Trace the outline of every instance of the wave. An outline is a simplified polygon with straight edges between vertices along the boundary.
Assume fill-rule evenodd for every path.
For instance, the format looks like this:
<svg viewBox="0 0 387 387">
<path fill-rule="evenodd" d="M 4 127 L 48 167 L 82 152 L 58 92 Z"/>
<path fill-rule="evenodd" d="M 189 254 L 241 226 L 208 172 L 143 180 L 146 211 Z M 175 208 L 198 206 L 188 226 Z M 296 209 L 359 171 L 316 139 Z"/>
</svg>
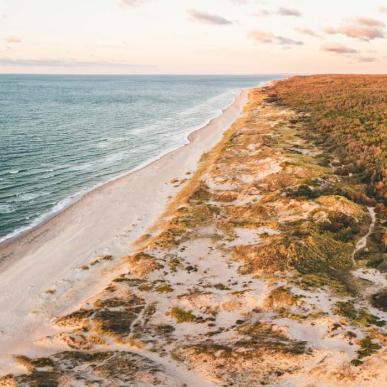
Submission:
<svg viewBox="0 0 387 387">
<path fill-rule="evenodd" d="M 103 160 L 103 163 L 107 164 L 111 164 L 125 159 L 128 157 L 128 153 L 126 151 L 123 151 L 115 153 L 108 155 L 106 155 Z"/>
<path fill-rule="evenodd" d="M 124 141 L 127 139 L 124 137 L 112 137 L 110 138 L 103 138 L 98 141 L 93 147 L 99 149 L 103 149 L 108 148 L 113 145 L 119 142 Z"/>
<path fill-rule="evenodd" d="M 0 202 L 0 214 L 7 214 L 12 213 L 16 211 L 16 208 L 13 206 L 9 204 L 1 204 Z"/>
<path fill-rule="evenodd" d="M 16 196 L 12 201 L 15 202 L 29 202 L 42 196 L 46 196 L 51 194 L 51 192 L 43 191 L 37 191 L 39 192 L 35 192 L 18 194 Z"/>
<path fill-rule="evenodd" d="M 38 226 L 55 215 L 59 213 L 65 209 L 75 201 L 83 196 L 84 192 L 80 191 L 80 192 L 74 195 L 68 197 L 64 199 L 59 202 L 47 212 L 35 218 L 32 222 L 27 225 L 17 228 L 12 232 L 0 238 L 0 244 L 5 241 L 15 237 L 21 234 Z"/>
<path fill-rule="evenodd" d="M 92 163 L 86 163 L 84 164 L 74 165 L 68 168 L 68 170 L 73 171 L 78 171 L 87 170 L 94 166 L 94 164 Z"/>
<path fill-rule="evenodd" d="M 223 101 L 224 99 L 228 97 L 232 99 L 235 95 L 241 89 L 230 89 L 219 95 L 215 96 L 200 104 L 177 113 L 178 116 L 191 116 L 197 113 L 200 113 L 204 108 L 207 112 L 209 107 L 210 109 L 213 103 L 214 104 L 219 101 Z M 220 110 L 214 107 L 212 108 L 215 112 Z"/>
<path fill-rule="evenodd" d="M 23 171 L 19 169 L 18 169 L 12 169 L 8 170 L 0 171 L 0 174 L 3 176 L 8 174 L 15 175 L 13 174 L 18 174 L 18 173 Z"/>
</svg>

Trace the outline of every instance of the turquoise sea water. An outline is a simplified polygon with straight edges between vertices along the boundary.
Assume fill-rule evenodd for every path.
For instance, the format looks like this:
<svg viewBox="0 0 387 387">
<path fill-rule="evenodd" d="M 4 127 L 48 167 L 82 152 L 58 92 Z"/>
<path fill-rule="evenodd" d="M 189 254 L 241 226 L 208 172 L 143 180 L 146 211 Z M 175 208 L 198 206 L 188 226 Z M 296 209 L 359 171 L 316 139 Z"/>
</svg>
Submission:
<svg viewBox="0 0 387 387">
<path fill-rule="evenodd" d="M 221 109 L 229 105 L 242 88 L 253 87 L 281 76 L 68 76 L 0 75 L 0 242 L 38 223 L 66 206 L 85 192 L 97 185 L 140 166 L 169 150 L 185 143 L 187 134 L 220 113 Z"/>
</svg>

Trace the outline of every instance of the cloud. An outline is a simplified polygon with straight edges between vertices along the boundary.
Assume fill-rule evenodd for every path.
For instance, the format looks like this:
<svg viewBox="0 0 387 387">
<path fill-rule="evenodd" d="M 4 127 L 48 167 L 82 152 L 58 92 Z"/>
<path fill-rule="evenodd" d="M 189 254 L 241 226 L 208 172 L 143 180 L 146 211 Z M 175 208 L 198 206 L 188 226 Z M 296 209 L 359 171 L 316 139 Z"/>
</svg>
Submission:
<svg viewBox="0 0 387 387">
<path fill-rule="evenodd" d="M 270 32 L 260 31 L 250 31 L 248 35 L 251 39 L 253 39 L 258 42 L 263 43 L 269 44 L 288 45 L 286 46 L 293 45 L 303 45 L 303 42 L 294 40 L 289 38 L 278 35 L 274 35 L 274 34 Z"/>
<path fill-rule="evenodd" d="M 384 27 L 385 25 L 386 24 L 382 21 L 375 19 L 371 18 L 359 17 L 361 18 L 357 18 L 356 21 L 358 24 L 373 27 Z"/>
<path fill-rule="evenodd" d="M 16 36 L 10 36 L 6 38 L 6 42 L 10 44 L 15 44 L 20 43 L 22 42 L 21 38 L 20 38 Z"/>
<path fill-rule="evenodd" d="M 233 23 L 229 20 L 221 16 L 208 13 L 195 10 L 191 9 L 193 10 L 188 10 L 187 12 L 189 16 L 190 20 L 203 23 L 214 25 L 228 25 Z"/>
<path fill-rule="evenodd" d="M 348 37 L 355 38 L 367 41 L 372 40 L 378 38 L 385 38 L 384 28 L 385 24 L 379 20 L 368 18 L 358 18 L 350 23 L 341 26 L 337 28 L 329 27 L 325 29 L 325 32 L 329 34 L 342 34 Z"/>
<path fill-rule="evenodd" d="M 378 28 L 374 28 L 357 26 L 353 25 L 349 25 L 336 28 L 328 28 L 324 31 L 330 34 L 342 34 L 352 38 L 356 38 L 361 40 L 365 40 L 369 41 L 378 38 L 383 38 L 385 33 Z"/>
<path fill-rule="evenodd" d="M 288 38 L 281 36 L 276 36 L 277 44 L 284 45 L 303 45 L 303 43 L 302 41 L 298 41 Z"/>
<path fill-rule="evenodd" d="M 345 46 L 341 44 L 331 43 L 333 44 L 327 44 L 322 47 L 323 50 L 327 52 L 330 52 L 338 54 L 354 54 L 358 52 L 358 51 L 349 47 Z"/>
<path fill-rule="evenodd" d="M 266 9 L 260 9 L 254 13 L 254 16 L 267 16 L 272 15 L 291 16 L 295 16 L 297 17 L 302 16 L 302 13 L 299 11 L 295 9 L 280 7 L 277 12 L 273 11 L 270 11 Z"/>
<path fill-rule="evenodd" d="M 137 6 L 142 4 L 146 0 L 119 0 L 119 4 L 122 6 Z"/>
<path fill-rule="evenodd" d="M 271 12 L 265 9 L 260 9 L 253 14 L 255 16 L 268 16 L 272 14 Z"/>
<path fill-rule="evenodd" d="M 232 3 L 243 5 L 246 5 L 252 3 L 266 3 L 266 1 L 264 0 L 228 0 Z"/>
<path fill-rule="evenodd" d="M 278 11 L 278 14 L 284 16 L 294 16 L 298 17 L 302 15 L 303 14 L 299 11 L 295 9 L 288 8 L 282 7 L 280 7 Z"/>
<path fill-rule="evenodd" d="M 248 35 L 250 38 L 262 43 L 273 43 L 275 36 L 274 34 L 268 32 L 260 31 L 250 31 Z"/>
<path fill-rule="evenodd" d="M 1 58 L 0 56 L 0 65 L 5 66 L 16 66 L 21 67 L 32 66 L 55 67 L 94 67 L 109 66 L 117 68 L 154 68 L 158 66 L 150 65 L 135 64 L 125 63 L 112 62 L 96 61 L 82 61 L 58 59 L 21 59 Z"/>
<path fill-rule="evenodd" d="M 373 57 L 358 57 L 357 60 L 359 62 L 365 63 L 369 63 L 377 61 L 377 59 Z"/>
<path fill-rule="evenodd" d="M 302 34 L 311 36 L 315 37 L 319 37 L 319 35 L 312 30 L 308 28 L 296 28 L 296 32 L 297 31 Z"/>
</svg>

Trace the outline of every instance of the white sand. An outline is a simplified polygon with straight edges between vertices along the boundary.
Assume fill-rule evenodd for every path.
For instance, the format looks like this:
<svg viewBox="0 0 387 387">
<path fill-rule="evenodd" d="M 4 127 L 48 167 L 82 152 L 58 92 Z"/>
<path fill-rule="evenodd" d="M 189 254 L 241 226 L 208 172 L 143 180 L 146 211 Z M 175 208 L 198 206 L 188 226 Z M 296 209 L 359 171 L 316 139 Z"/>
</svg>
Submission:
<svg viewBox="0 0 387 387">
<path fill-rule="evenodd" d="M 85 300 L 99 289 L 104 287 L 122 267 L 119 258 L 130 253 L 133 249 L 132 244 L 148 228 L 158 219 L 171 196 L 181 189 L 170 182 L 175 178 L 181 179 L 189 177 L 186 173 L 194 170 L 202 154 L 212 148 L 220 139 L 223 133 L 241 113 L 247 100 L 247 91 L 243 91 L 231 106 L 207 125 L 189 136 L 190 143 L 172 152 L 143 168 L 93 190 L 68 208 L 45 223 L 25 234 L 0 246 L 0 375 L 12 371 L 11 354 L 30 352 L 32 342 L 54 331 L 50 322 L 52 318 Z M 112 254 L 115 259 L 91 266 L 88 270 L 82 270 L 80 266 L 91 263 L 97 256 Z M 54 290 L 53 294 L 45 293 L 49 289 Z"/>
</svg>

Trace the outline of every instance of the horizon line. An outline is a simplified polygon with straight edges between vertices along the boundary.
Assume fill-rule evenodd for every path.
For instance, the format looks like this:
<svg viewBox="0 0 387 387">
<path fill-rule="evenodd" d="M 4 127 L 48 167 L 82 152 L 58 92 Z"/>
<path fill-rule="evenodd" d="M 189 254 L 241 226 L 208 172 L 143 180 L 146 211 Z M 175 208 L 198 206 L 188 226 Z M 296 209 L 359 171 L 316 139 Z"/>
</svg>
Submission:
<svg viewBox="0 0 387 387">
<path fill-rule="evenodd" d="M 269 73 L 263 72 L 265 73 L 121 73 L 58 73 L 39 73 L 5 72 L 0 72 L 0 76 L 9 75 L 43 76 L 56 76 L 60 75 L 65 76 L 268 76 L 272 75 L 291 76 L 300 76 L 323 75 L 387 75 L 387 73 L 375 73 L 353 72 L 304 72 L 300 73 L 294 72 L 286 73 L 288 72 Z"/>
</svg>

